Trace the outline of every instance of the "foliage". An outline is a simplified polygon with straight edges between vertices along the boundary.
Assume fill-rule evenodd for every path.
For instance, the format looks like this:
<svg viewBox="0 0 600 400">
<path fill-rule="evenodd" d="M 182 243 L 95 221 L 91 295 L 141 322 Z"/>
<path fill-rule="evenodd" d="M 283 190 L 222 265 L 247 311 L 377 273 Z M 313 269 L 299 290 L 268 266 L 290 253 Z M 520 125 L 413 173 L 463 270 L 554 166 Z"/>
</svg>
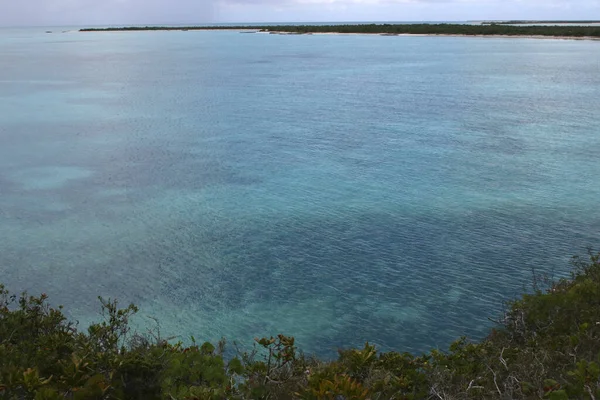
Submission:
<svg viewBox="0 0 600 400">
<path fill-rule="evenodd" d="M 46 296 L 12 295 L 0 284 L 0 399 L 25 399 L 46 400 L 69 399 L 328 399 L 336 400 L 401 399 L 600 399 L 600 255 L 590 254 L 590 260 L 574 259 L 574 270 L 569 278 L 551 282 L 545 291 L 539 288 L 510 302 L 497 327 L 479 344 L 460 337 L 446 351 L 434 350 L 422 355 L 394 352 L 379 353 L 374 345 L 366 343 L 363 348 L 340 350 L 338 360 L 321 361 L 298 352 L 294 338 L 282 335 L 255 339 L 255 348 L 227 360 L 223 356 L 224 340 L 216 346 L 210 343 L 198 345 L 192 336 L 190 346 L 157 337 L 146 337 L 130 332 L 128 320 L 138 310 L 133 304 L 121 309 L 115 300 L 99 298 L 103 320 L 80 333 L 59 308 L 50 307 Z"/>
<path fill-rule="evenodd" d="M 549 36 L 572 37 L 600 37 L 600 27 L 594 26 L 553 25 L 519 26 L 512 24 L 493 23 L 485 24 L 434 24 L 421 23 L 417 24 L 352 24 L 318 25 L 230 26 L 194 26 L 180 27 L 158 26 L 131 27 L 87 28 L 79 30 L 83 32 L 104 31 L 153 31 L 162 30 L 171 31 L 178 30 L 182 31 L 203 30 L 231 30 L 260 31 L 274 33 L 306 34 L 311 33 L 350 33 L 396 35 L 401 34 L 454 35 L 497 35 L 520 36 Z"/>
</svg>

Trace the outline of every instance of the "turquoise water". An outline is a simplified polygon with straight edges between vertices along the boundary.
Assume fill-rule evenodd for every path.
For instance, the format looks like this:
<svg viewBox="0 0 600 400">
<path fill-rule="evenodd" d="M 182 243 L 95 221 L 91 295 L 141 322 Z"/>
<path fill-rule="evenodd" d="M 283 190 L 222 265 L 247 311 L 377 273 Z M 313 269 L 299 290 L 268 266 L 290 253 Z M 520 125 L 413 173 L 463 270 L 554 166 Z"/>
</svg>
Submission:
<svg viewBox="0 0 600 400">
<path fill-rule="evenodd" d="M 289 36 L 211 32 L 44 33 L 37 30 L 0 30 L 0 278 L 12 291 L 46 292 L 84 324 L 98 312 L 96 295 L 112 296 L 141 306 L 139 324 L 153 325 L 149 315 L 160 320 L 162 333 L 209 339 L 227 338 L 248 342 L 255 336 L 283 333 L 297 336 L 300 348 L 330 357 L 341 346 L 357 346 L 368 340 L 385 349 L 420 351 L 447 344 L 458 335 L 483 336 L 505 301 L 529 286 L 533 270 L 566 274 L 569 257 L 597 244 L 600 222 L 598 210 L 600 163 L 600 42 L 582 41 L 443 37 L 397 37 L 329 35 Z"/>
</svg>

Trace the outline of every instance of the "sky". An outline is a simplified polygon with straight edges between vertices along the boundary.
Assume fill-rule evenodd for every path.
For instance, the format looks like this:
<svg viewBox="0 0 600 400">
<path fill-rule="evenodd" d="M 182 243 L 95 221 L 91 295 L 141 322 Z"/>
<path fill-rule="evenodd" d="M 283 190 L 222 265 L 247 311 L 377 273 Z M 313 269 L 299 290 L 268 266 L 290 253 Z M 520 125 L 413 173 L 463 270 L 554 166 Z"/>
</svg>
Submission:
<svg viewBox="0 0 600 400">
<path fill-rule="evenodd" d="M 499 19 L 600 19 L 600 0 L 0 0 L 0 26 L 73 26 L 151 24 L 180 24 L 234 22 L 318 22 L 351 21 L 455 21 Z"/>
</svg>

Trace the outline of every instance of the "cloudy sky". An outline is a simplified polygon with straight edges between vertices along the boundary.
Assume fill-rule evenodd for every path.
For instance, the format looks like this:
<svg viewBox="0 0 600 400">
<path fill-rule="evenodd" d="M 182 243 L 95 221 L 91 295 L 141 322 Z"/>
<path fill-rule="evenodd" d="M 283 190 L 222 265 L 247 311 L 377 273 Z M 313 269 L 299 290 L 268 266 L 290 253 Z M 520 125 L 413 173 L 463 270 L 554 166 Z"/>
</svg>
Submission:
<svg viewBox="0 0 600 400">
<path fill-rule="evenodd" d="M 600 0 L 0 0 L 0 26 L 141 24 L 234 22 L 375 21 L 457 21 L 487 19 L 600 19 Z"/>
</svg>

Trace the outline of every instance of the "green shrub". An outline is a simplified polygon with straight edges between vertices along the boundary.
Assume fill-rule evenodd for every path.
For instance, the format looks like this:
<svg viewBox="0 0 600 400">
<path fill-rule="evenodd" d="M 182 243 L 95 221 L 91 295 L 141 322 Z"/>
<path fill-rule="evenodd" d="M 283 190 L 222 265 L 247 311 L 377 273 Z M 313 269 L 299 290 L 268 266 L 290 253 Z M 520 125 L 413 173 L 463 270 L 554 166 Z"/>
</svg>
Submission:
<svg viewBox="0 0 600 400">
<path fill-rule="evenodd" d="M 482 341 L 474 342 L 462 337 L 450 345 L 448 351 L 433 350 L 420 356 L 395 352 L 379 353 L 374 345 L 366 343 L 363 348 L 340 350 L 338 360 L 322 361 L 299 352 L 293 337 L 281 335 L 274 337 L 255 339 L 254 349 L 226 360 L 222 354 L 226 342 L 197 344 L 193 336 L 191 347 L 159 338 L 147 338 L 130 332 L 129 319 L 138 309 L 132 305 L 120 309 L 116 300 L 99 299 L 103 321 L 91 325 L 86 332 L 80 332 L 65 317 L 61 308 L 50 307 L 46 296 L 12 295 L 0 284 L 0 399 L 56 400 L 61 399 L 333 399 L 427 399 L 600 399 L 600 257 L 591 253 L 589 261 L 575 260 L 571 277 L 551 283 L 545 291 L 538 289 L 510 302 L 498 326 Z"/>
</svg>

